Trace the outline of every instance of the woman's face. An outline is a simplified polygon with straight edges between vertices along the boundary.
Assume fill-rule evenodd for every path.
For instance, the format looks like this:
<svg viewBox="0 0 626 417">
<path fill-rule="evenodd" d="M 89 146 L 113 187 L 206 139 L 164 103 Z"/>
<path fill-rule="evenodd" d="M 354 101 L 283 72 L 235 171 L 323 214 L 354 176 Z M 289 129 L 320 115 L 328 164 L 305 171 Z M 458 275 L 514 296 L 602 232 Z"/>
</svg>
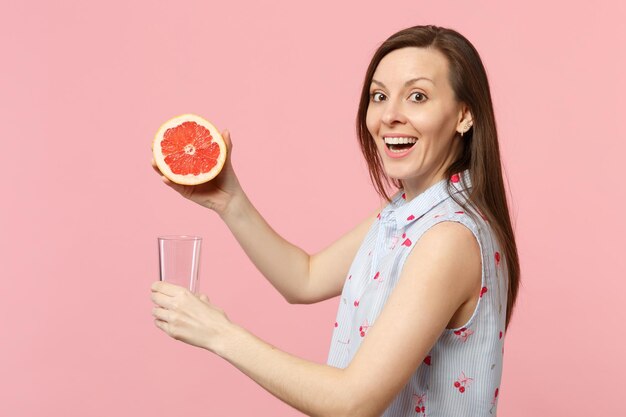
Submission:
<svg viewBox="0 0 626 417">
<path fill-rule="evenodd" d="M 393 50 L 382 59 L 374 73 L 370 89 L 370 98 L 366 119 L 367 128 L 374 139 L 386 173 L 389 177 L 401 180 L 408 198 L 414 197 L 436 182 L 444 178 L 446 168 L 453 163 L 462 150 L 462 138 L 456 133 L 461 131 L 465 121 L 471 120 L 471 116 L 467 107 L 456 100 L 448 78 L 448 62 L 444 55 L 436 49 L 411 47 Z"/>
</svg>

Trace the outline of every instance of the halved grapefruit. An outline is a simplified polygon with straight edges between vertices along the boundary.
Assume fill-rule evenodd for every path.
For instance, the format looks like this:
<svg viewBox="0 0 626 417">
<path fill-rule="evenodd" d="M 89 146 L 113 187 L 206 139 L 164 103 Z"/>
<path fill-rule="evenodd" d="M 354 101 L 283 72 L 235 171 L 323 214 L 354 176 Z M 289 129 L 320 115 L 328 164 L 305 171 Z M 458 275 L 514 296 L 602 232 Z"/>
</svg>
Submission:
<svg viewBox="0 0 626 417">
<path fill-rule="evenodd" d="M 178 184 L 189 185 L 198 185 L 209 181 L 219 174 L 225 162 L 227 153 L 226 145 L 218 130 L 208 121 L 199 116 L 192 114 L 185 114 L 173 118 L 164 123 L 157 132 L 153 141 L 152 148 L 154 159 L 161 173 L 170 180 Z"/>
</svg>

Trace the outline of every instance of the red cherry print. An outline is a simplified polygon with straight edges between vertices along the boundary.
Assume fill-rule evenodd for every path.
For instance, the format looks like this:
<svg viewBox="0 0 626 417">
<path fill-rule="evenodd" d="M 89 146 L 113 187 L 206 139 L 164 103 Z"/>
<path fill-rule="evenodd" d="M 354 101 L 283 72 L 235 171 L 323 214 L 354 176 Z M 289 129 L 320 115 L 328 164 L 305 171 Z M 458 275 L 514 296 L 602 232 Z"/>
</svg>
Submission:
<svg viewBox="0 0 626 417">
<path fill-rule="evenodd" d="M 415 409 L 416 412 L 419 413 L 421 409 L 418 405 Z"/>
<path fill-rule="evenodd" d="M 338 324 L 336 321 L 334 325 L 336 329 L 337 326 L 338 328 Z"/>
<path fill-rule="evenodd" d="M 500 331 L 499 334 L 499 339 L 501 339 L 503 335 L 502 331 Z"/>
<path fill-rule="evenodd" d="M 496 266 L 499 266 L 500 260 L 500 254 L 499 252 L 495 252 L 494 256 L 496 264 Z"/>
<path fill-rule="evenodd" d="M 487 287 L 482 287 L 480 294 L 480 298 L 482 298 L 483 294 L 487 292 L 488 291 Z"/>
<path fill-rule="evenodd" d="M 458 183 L 460 179 L 458 174 L 453 174 L 451 177 L 451 182 L 454 183 Z"/>
<path fill-rule="evenodd" d="M 402 196 L 402 198 L 406 200 L 406 193 L 403 193 Z"/>
<path fill-rule="evenodd" d="M 459 381 L 455 381 L 454 384 L 455 387 L 458 388 L 460 387 L 460 383 Z"/>
<path fill-rule="evenodd" d="M 354 301 L 354 306 L 357 307 L 359 306 L 359 301 L 357 300 Z"/>
<path fill-rule="evenodd" d="M 363 331 L 363 327 L 361 325 L 359 328 L 359 332 L 362 332 Z"/>
<path fill-rule="evenodd" d="M 430 366 L 431 364 L 431 356 L 429 355 L 428 357 L 427 355 L 423 362 L 427 365 Z"/>
<path fill-rule="evenodd" d="M 377 272 L 373 278 L 375 280 L 377 280 L 379 278 L 380 272 Z"/>
<path fill-rule="evenodd" d="M 361 331 L 360 334 L 361 337 L 364 337 L 365 336 L 365 332 L 363 331 Z"/>
<path fill-rule="evenodd" d="M 415 220 L 415 216 L 414 215 L 410 215 L 407 219 L 409 221 L 413 220 L 414 218 Z"/>
<path fill-rule="evenodd" d="M 456 335 L 460 335 L 461 334 L 461 330 L 455 330 L 454 333 Z"/>
<path fill-rule="evenodd" d="M 426 413 L 425 412 L 425 406 L 422 407 L 422 412 Z"/>
<path fill-rule="evenodd" d="M 465 390 L 465 387 L 461 386 L 460 388 L 459 386 L 459 390 L 462 394 Z"/>
</svg>

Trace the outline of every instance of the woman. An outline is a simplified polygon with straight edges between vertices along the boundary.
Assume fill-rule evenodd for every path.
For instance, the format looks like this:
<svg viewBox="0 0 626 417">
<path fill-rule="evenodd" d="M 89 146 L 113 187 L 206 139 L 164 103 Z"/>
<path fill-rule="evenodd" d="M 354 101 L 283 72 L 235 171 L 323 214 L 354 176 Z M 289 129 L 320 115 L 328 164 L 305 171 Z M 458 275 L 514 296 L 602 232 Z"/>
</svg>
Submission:
<svg viewBox="0 0 626 417">
<path fill-rule="evenodd" d="M 172 337 L 206 349 L 224 358 L 280 399 L 307 414 L 319 416 L 495 416 L 502 369 L 503 341 L 518 290 L 519 263 L 503 185 L 496 128 L 486 73 L 476 50 L 464 37 L 452 30 L 430 26 L 417 26 L 395 33 L 377 49 L 367 70 L 357 118 L 358 137 L 376 190 L 388 203 L 320 253 L 310 255 L 276 235 L 247 198 L 236 177 L 229 157 L 221 174 L 211 182 L 196 187 L 182 186 L 163 180 L 183 196 L 218 213 L 259 270 L 290 303 L 313 303 L 341 295 L 327 365 L 312 363 L 284 353 L 230 322 L 224 312 L 210 303 L 206 296 L 196 297 L 185 289 L 161 281 L 152 284 L 155 324 Z M 225 141 L 232 152 L 231 134 L 224 130 Z M 385 184 L 399 190 L 390 198 Z"/>
</svg>

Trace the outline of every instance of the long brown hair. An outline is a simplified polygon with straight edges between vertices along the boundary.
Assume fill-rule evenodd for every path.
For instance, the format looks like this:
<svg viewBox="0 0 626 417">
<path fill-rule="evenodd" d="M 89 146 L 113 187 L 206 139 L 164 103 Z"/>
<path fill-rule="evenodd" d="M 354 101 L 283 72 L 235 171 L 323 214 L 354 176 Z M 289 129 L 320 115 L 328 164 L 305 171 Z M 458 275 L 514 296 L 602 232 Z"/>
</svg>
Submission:
<svg viewBox="0 0 626 417">
<path fill-rule="evenodd" d="M 509 323 L 518 292 L 520 271 L 518 253 L 508 208 L 502 173 L 502 167 L 495 119 L 487 75 L 478 53 L 472 44 L 459 33 L 451 29 L 429 25 L 411 27 L 400 31 L 389 37 L 375 52 L 366 73 L 357 114 L 357 133 L 361 148 L 368 165 L 370 177 L 377 192 L 389 202 L 391 201 L 385 186 L 390 184 L 399 189 L 403 187 L 400 180 L 389 178 L 385 173 L 373 139 L 367 128 L 366 117 L 370 99 L 369 90 L 373 75 L 382 58 L 394 50 L 406 47 L 434 48 L 446 56 L 449 66 L 449 80 L 457 100 L 466 104 L 471 110 L 473 125 L 463 136 L 463 149 L 459 158 L 448 167 L 445 177 L 450 178 L 453 174 L 469 169 L 472 186 L 469 195 L 469 202 L 481 212 L 491 224 L 502 249 L 509 276 L 506 318 L 506 329 Z M 464 203 L 451 194 L 452 198 L 464 207 Z M 453 189 L 449 179 L 448 188 Z"/>
</svg>

